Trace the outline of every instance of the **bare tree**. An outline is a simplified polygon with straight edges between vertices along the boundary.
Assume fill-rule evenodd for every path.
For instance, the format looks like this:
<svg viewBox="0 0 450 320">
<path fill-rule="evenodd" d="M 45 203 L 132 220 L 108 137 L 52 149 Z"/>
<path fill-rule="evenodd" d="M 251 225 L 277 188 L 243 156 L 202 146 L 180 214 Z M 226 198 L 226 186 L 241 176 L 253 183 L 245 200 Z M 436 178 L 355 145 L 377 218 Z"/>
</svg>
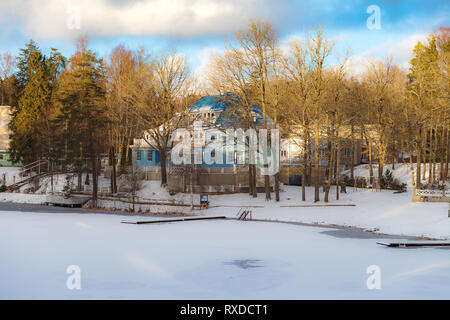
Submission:
<svg viewBox="0 0 450 320">
<path fill-rule="evenodd" d="M 153 93 L 152 99 L 148 103 L 141 105 L 134 109 L 137 116 L 142 126 L 146 128 L 143 134 L 143 139 L 153 148 L 158 151 L 160 155 L 161 177 L 161 183 L 164 187 L 167 183 L 166 161 L 168 152 L 170 148 L 170 138 L 172 133 L 178 126 L 182 118 L 180 113 L 186 106 L 186 100 L 182 97 L 186 97 L 190 81 L 190 74 L 186 58 L 173 51 L 168 53 L 164 53 L 151 60 L 152 70 L 151 82 Z"/>
<path fill-rule="evenodd" d="M 132 139 L 137 136 L 140 131 L 140 123 L 134 111 L 138 106 L 144 106 L 150 102 L 153 94 L 152 87 L 152 81 L 151 66 L 146 61 L 147 57 L 142 49 L 137 52 L 133 52 L 120 45 L 111 52 L 108 60 L 106 69 L 107 73 L 107 107 L 108 105 L 109 127 L 110 163 L 112 168 L 111 177 L 111 189 L 114 194 L 117 190 L 116 175 L 116 154 L 120 154 L 121 173 L 125 171 L 125 167 L 129 160 L 129 145 Z"/>
<path fill-rule="evenodd" d="M 13 72 L 15 64 L 15 59 L 11 54 L 6 52 L 7 53 L 0 54 L 0 105 L 5 105 L 7 102 L 7 91 L 8 93 L 7 82 L 8 80 L 11 76 Z"/>
<path fill-rule="evenodd" d="M 307 36 L 306 44 L 307 44 L 309 60 L 309 80 L 310 84 L 308 92 L 308 103 L 311 109 L 311 121 L 314 134 L 314 143 L 315 193 L 314 201 L 316 202 L 320 201 L 319 191 L 320 185 L 319 151 L 320 139 L 321 137 L 324 96 L 323 94 L 326 89 L 326 82 L 324 78 L 325 62 L 331 53 L 334 46 L 335 45 L 326 38 L 323 28 L 317 28 L 314 33 Z"/>
</svg>

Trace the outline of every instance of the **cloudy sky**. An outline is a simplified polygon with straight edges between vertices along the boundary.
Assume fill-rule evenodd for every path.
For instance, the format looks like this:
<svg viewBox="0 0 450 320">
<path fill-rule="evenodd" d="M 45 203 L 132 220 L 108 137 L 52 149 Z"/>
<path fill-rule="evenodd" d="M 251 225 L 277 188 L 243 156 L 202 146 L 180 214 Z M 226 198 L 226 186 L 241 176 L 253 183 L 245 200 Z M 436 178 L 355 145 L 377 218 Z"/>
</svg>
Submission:
<svg viewBox="0 0 450 320">
<path fill-rule="evenodd" d="M 189 57 L 193 70 L 202 70 L 211 52 L 222 49 L 225 39 L 246 25 L 250 18 L 269 19 L 277 30 L 282 44 L 288 43 L 289 39 L 302 36 L 319 24 L 324 26 L 328 36 L 337 43 L 333 60 L 343 56 L 346 48 L 350 46 L 353 64 L 363 63 L 369 56 L 384 58 L 391 53 L 396 63 L 406 67 L 410 56 L 410 51 L 417 41 L 425 39 L 426 35 L 442 25 L 450 26 L 450 1 L 446 0 L 389 0 L 348 0 L 344 1 L 330 0 L 136 0 L 0 0 L 0 52 L 8 51 L 15 54 L 31 39 L 36 40 L 44 51 L 56 46 L 67 57 L 74 52 L 74 42 L 79 34 L 89 34 L 89 47 L 102 56 L 107 55 L 113 47 L 121 43 L 134 50 L 142 46 L 151 52 L 174 47 Z M 380 28 L 368 28 L 367 20 L 375 13 L 367 9 L 375 4 L 380 10 Z"/>
</svg>

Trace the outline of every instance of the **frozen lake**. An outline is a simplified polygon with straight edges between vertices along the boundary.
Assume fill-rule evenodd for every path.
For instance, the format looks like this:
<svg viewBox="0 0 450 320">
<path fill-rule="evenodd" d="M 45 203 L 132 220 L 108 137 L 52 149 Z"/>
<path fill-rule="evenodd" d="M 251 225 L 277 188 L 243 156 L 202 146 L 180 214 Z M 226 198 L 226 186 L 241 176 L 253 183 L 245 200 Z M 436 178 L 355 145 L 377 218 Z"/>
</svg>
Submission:
<svg viewBox="0 0 450 320">
<path fill-rule="evenodd" d="M 53 208 L 21 206 L 23 213 L 16 207 L 0 204 L 0 299 L 22 298 L 29 299 L 221 299 L 394 299 L 401 298 L 450 299 L 450 250 L 442 248 L 394 249 L 377 245 L 378 238 L 363 236 L 357 232 L 279 223 L 226 221 L 206 221 L 143 225 L 121 224 L 125 216 L 97 214 Z M 69 275 L 66 271 L 71 264 L 80 267 L 81 290 L 69 290 L 66 285 Z M 368 277 L 367 268 L 373 265 L 379 266 L 381 289 L 368 290 L 366 283 Z M 143 219 L 141 216 L 126 219 Z M 161 219 L 152 216 L 144 219 Z"/>
</svg>

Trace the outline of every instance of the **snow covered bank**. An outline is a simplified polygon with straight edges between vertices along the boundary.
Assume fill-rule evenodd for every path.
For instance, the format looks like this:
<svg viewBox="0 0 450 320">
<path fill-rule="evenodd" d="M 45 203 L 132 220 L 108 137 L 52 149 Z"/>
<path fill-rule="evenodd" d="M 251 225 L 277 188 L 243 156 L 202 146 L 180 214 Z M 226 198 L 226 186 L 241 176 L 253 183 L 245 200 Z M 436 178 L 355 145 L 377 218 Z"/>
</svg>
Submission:
<svg viewBox="0 0 450 320">
<path fill-rule="evenodd" d="M 30 204 L 41 204 L 45 203 L 46 195 L 38 194 L 33 194 L 13 193 L 0 193 L 0 203 L 3 202 L 23 203 Z"/>
<path fill-rule="evenodd" d="M 18 181 L 21 179 L 19 175 L 20 171 L 20 168 L 18 167 L 1 167 L 0 165 L 0 186 L 3 182 L 3 178 L 5 177 L 6 181 L 6 185 L 9 185 L 14 183 L 14 176 L 17 182 Z"/>
<path fill-rule="evenodd" d="M 392 172 L 393 178 L 398 179 L 400 183 L 405 183 L 409 186 L 413 186 L 412 182 L 411 169 L 409 163 L 399 163 L 395 165 L 393 170 L 392 168 L 392 164 L 385 164 L 383 168 L 385 174 L 387 169 Z M 365 164 L 354 167 L 354 173 L 355 177 L 364 177 L 368 182 L 370 178 L 370 168 L 368 164 Z M 376 180 L 378 176 L 378 164 L 373 164 L 373 175 Z M 429 171 L 428 172 L 429 167 L 427 163 L 426 165 L 425 180 L 422 181 L 425 183 L 428 181 Z M 350 170 L 343 171 L 343 175 L 347 175 L 350 176 Z M 438 176 L 440 171 L 440 163 L 436 169 L 437 171 L 436 176 Z M 414 176 L 416 173 L 416 163 L 413 164 L 414 172 Z M 424 165 L 422 164 L 422 170 Z"/>
<path fill-rule="evenodd" d="M 355 189 L 348 186 L 346 194 L 340 194 L 340 201 L 336 200 L 335 188 L 333 185 L 329 199 L 329 205 L 341 205 L 326 207 L 314 207 L 318 204 L 324 205 L 322 188 L 320 195 L 321 202 L 313 203 L 314 191 L 313 187 L 307 187 L 307 202 L 301 202 L 301 188 L 294 186 L 283 186 L 280 202 L 266 201 L 264 194 L 259 194 L 257 199 L 245 194 L 210 195 L 210 208 L 206 211 L 195 210 L 191 212 L 190 207 L 163 205 L 136 205 L 136 212 L 159 214 L 166 212 L 186 214 L 209 215 L 224 215 L 230 217 L 235 217 L 241 208 L 251 208 L 254 219 L 260 219 L 323 225 L 336 225 L 362 228 L 381 233 L 414 236 L 439 239 L 450 239 L 450 218 L 448 218 L 448 203 L 411 203 L 413 188 L 409 188 L 406 193 L 395 194 L 389 190 L 378 191 L 366 189 Z M 145 181 L 137 194 L 138 201 L 151 202 L 165 202 L 170 203 L 199 204 L 199 195 L 181 194 L 170 195 L 165 188 L 161 187 L 159 181 Z M 0 202 L 44 203 L 46 195 L 18 194 L 12 194 L 0 193 Z M 116 201 L 102 200 L 97 204 L 105 209 L 130 211 L 132 204 Z M 407 171 L 404 166 L 398 165 L 394 174 L 403 181 L 408 181 Z M 63 186 L 64 177 L 55 177 L 55 188 L 59 190 Z M 365 174 L 365 166 L 361 166 L 356 169 L 355 174 Z M 103 186 L 107 186 L 107 179 L 101 179 Z M 340 206 L 348 204 L 356 206 Z"/>
<path fill-rule="evenodd" d="M 347 188 L 347 194 L 340 194 L 341 200 L 335 201 L 334 194 L 330 195 L 330 204 L 353 204 L 357 206 L 321 207 L 314 207 L 314 190 L 311 186 L 307 188 L 307 202 L 301 202 L 301 187 L 285 186 L 285 192 L 281 193 L 281 202 L 266 202 L 263 194 L 255 199 L 243 194 L 214 196 L 210 197 L 212 208 L 207 211 L 207 215 L 220 215 L 235 216 L 240 209 L 229 206 L 247 206 L 252 210 L 253 218 L 258 219 L 297 222 L 313 224 L 349 226 L 363 228 L 376 232 L 390 234 L 414 236 L 442 239 L 450 239 L 450 219 L 447 212 L 449 204 L 445 203 L 411 203 L 413 189 L 409 188 L 407 193 L 395 194 L 391 191 L 375 191 L 364 189 Z M 316 204 L 324 205 L 323 201 Z M 323 192 L 320 197 L 323 199 Z"/>
</svg>

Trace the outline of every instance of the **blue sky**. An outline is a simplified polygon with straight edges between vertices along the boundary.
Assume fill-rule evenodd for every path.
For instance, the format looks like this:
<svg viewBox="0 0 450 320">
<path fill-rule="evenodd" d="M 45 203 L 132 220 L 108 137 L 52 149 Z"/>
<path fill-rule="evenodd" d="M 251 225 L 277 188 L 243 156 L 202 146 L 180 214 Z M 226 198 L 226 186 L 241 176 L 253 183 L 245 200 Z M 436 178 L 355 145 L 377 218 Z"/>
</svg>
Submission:
<svg viewBox="0 0 450 320">
<path fill-rule="evenodd" d="M 89 34 L 89 47 L 102 56 L 107 55 L 113 47 L 121 43 L 133 50 L 143 46 L 149 53 L 168 48 L 175 48 L 189 57 L 192 69 L 200 72 L 206 63 L 210 52 L 222 49 L 226 37 L 231 37 L 234 32 L 245 27 L 250 18 L 270 19 L 278 32 L 281 43 L 286 43 L 293 37 L 301 37 L 319 24 L 324 26 L 328 37 L 336 41 L 336 49 L 332 61 L 343 55 L 347 47 L 351 48 L 352 63 L 362 64 L 370 57 L 385 58 L 389 53 L 393 56 L 394 62 L 407 67 L 411 49 L 417 41 L 425 39 L 426 35 L 442 25 L 450 26 L 450 1 L 438 0 L 377 1 L 353 0 L 346 1 L 326 0 L 322 1 L 300 0 L 127 0 L 0 0 L 0 52 L 8 51 L 15 54 L 32 38 L 45 50 L 55 47 L 68 57 L 74 52 L 74 40 L 81 34 Z M 371 30 L 367 28 L 366 22 L 370 15 L 366 11 L 370 5 L 377 5 L 381 11 L 380 30 Z"/>
</svg>

